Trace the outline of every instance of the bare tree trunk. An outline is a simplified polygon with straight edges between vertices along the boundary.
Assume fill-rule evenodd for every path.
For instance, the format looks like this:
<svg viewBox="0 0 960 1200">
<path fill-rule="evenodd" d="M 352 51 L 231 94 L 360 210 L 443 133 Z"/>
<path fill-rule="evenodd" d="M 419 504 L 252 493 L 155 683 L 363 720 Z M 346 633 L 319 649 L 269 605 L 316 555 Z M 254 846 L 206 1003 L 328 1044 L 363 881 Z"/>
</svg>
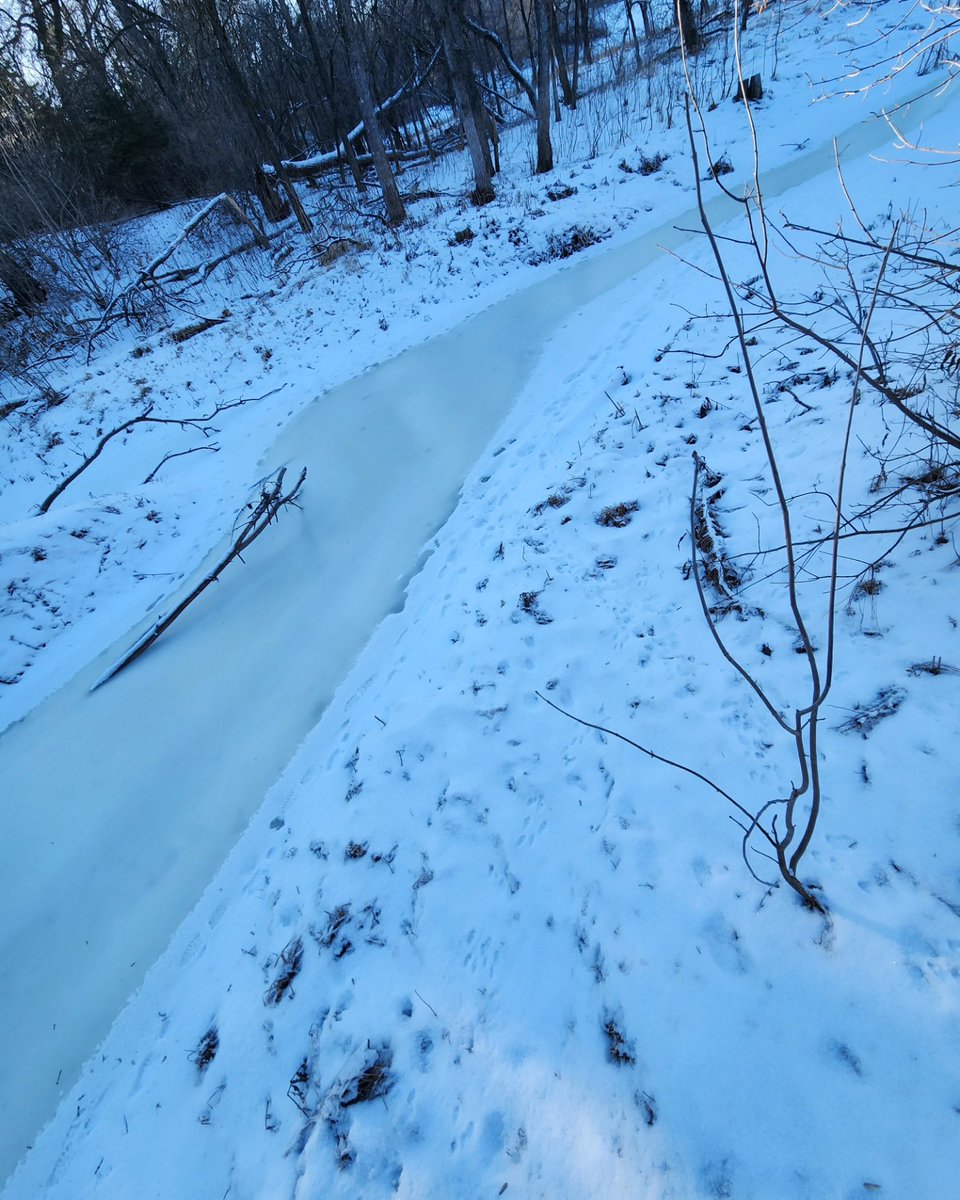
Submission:
<svg viewBox="0 0 960 1200">
<path fill-rule="evenodd" d="M 592 30 L 592 18 L 590 0 L 575 0 L 580 17 L 582 43 L 584 60 L 589 65 L 593 65 Z"/>
<path fill-rule="evenodd" d="M 512 41 L 511 27 L 511 23 L 507 8 L 506 0 L 501 0 L 501 11 L 502 15 L 505 41 L 508 51 L 512 58 L 515 57 L 515 53 Z"/>
<path fill-rule="evenodd" d="M 32 22 L 41 56 L 48 70 L 63 109 L 69 118 L 74 116 L 75 86 L 65 62 L 66 50 L 66 33 L 64 25 L 64 14 L 60 0 L 50 0 L 49 6 L 44 0 L 32 0 L 31 7 Z"/>
<path fill-rule="evenodd" d="M 351 50 L 352 72 L 364 126 L 364 133 L 383 194 L 388 220 L 391 225 L 400 225 L 406 220 L 406 214 L 397 183 L 388 158 L 376 109 L 369 72 L 360 49 L 355 43 Z"/>
<path fill-rule="evenodd" d="M 328 60 L 322 50 L 314 21 L 307 0 L 297 0 L 297 6 L 303 28 L 309 45 L 314 67 L 319 84 L 316 91 L 323 96 L 328 114 L 334 129 L 334 136 L 338 145 L 342 142 L 338 126 L 340 122 L 334 74 L 333 55 Z M 365 191 L 365 184 L 352 145 L 345 147 L 346 157 L 358 191 Z"/>
<path fill-rule="evenodd" d="M 353 82 L 363 122 L 366 140 L 383 193 L 388 220 L 391 225 L 400 225 L 406 220 L 406 213 L 384 144 L 380 123 L 373 94 L 373 87 L 364 49 L 361 43 L 362 35 L 354 16 L 349 0 L 337 0 L 337 10 L 341 33 L 347 47 Z"/>
<path fill-rule="evenodd" d="M 358 192 L 366 192 L 367 187 L 363 172 L 353 140 L 348 136 L 340 138 L 339 126 L 335 126 L 335 136 L 342 147 L 353 179 Z"/>
<path fill-rule="evenodd" d="M 641 66 L 641 55 L 638 35 L 633 14 L 633 0 L 625 0 L 626 13 L 635 53 L 636 64 L 638 68 Z"/>
<path fill-rule="evenodd" d="M 349 118 L 343 113 L 341 92 L 336 83 L 333 46 L 331 45 L 329 59 L 328 87 L 333 117 L 334 134 L 338 148 L 342 148 L 357 190 L 362 193 L 366 191 L 366 184 L 363 171 L 359 162 L 355 146 L 349 136 L 342 136 L 341 132 L 345 123 L 349 131 Z"/>
<path fill-rule="evenodd" d="M 575 96 L 579 94 L 579 74 L 582 36 L 581 11 L 578 2 L 574 0 L 574 38 L 572 87 Z"/>
<path fill-rule="evenodd" d="M 280 195 L 275 177 L 267 175 L 259 164 L 254 170 L 254 188 L 266 221 L 270 224 L 277 224 L 285 220 L 290 214 L 290 208 L 289 203 L 285 202 Z"/>
<path fill-rule="evenodd" d="M 547 0 L 535 0 L 535 16 L 537 39 L 537 160 L 536 173 L 541 174 L 552 171 L 554 163 L 550 131 L 550 94 L 552 58 L 551 54 L 549 20 L 547 13 Z"/>
<path fill-rule="evenodd" d="M 520 5 L 520 13 L 524 29 L 527 46 L 527 53 L 532 65 L 536 60 L 536 50 L 534 36 L 531 29 L 530 16 L 530 12 L 532 12 L 532 4 L 528 1 Z"/>
<path fill-rule="evenodd" d="M 702 48 L 702 39 L 692 5 L 691 0 L 675 0 L 675 19 L 681 44 L 688 54 L 697 54 Z"/>
<path fill-rule="evenodd" d="M 416 112 L 416 121 L 419 128 L 422 143 L 425 147 L 431 162 L 437 157 L 430 134 L 428 124 L 428 120 L 422 103 L 418 102 Z"/>
<path fill-rule="evenodd" d="M 547 7 L 550 24 L 550 33 L 557 73 L 557 77 L 563 98 L 563 104 L 570 109 L 575 109 L 577 101 L 576 93 L 572 86 L 566 63 L 554 0 L 547 0 Z"/>
<path fill-rule="evenodd" d="M 462 11 L 456 0 L 432 0 L 433 13 L 441 32 L 442 43 L 473 169 L 475 188 L 474 197 L 478 203 L 486 203 L 494 197 L 492 178 L 494 172 L 486 130 L 486 118 L 476 96 L 476 87 L 466 46 L 465 27 Z"/>
</svg>

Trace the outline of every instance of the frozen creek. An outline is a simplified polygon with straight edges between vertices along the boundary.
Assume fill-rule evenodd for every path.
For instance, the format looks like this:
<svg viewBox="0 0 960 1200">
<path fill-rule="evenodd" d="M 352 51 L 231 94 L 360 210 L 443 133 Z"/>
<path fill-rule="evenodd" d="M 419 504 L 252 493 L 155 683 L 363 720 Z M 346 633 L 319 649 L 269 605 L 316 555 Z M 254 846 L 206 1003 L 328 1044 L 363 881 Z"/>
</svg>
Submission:
<svg viewBox="0 0 960 1200">
<path fill-rule="evenodd" d="M 641 236 L 592 253 L 436 338 L 321 396 L 284 432 L 264 463 L 264 472 L 284 463 L 310 470 L 301 511 L 287 511 L 278 525 L 139 662 L 97 692 L 89 688 L 142 630 L 129 631 L 39 708 L 0 737 L 0 820 L 6 849 L 0 951 L 0 1020 L 5 1046 L 0 1077 L 0 1179 L 6 1178 L 107 1032 L 118 1011 L 194 904 L 293 752 L 315 723 L 378 622 L 403 604 L 404 580 L 417 570 L 419 554 L 456 505 L 459 486 L 530 377 L 554 333 L 592 300 L 631 279 L 662 252 L 686 242 L 698 219 L 691 209 Z M 834 165 L 830 142 L 763 176 L 766 196 L 776 195 Z M 883 121 L 858 124 L 839 140 L 849 157 L 890 140 Z M 732 202 L 713 199 L 713 220 L 732 214 Z"/>
</svg>

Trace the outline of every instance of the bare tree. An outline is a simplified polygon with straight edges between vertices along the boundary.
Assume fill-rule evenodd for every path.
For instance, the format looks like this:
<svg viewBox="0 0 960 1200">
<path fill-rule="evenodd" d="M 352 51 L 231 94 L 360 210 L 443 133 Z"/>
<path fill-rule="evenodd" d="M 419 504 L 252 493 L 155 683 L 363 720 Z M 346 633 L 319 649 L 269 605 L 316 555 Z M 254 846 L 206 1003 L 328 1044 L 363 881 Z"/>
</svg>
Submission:
<svg viewBox="0 0 960 1200">
<path fill-rule="evenodd" d="M 498 33 L 468 18 L 466 23 L 471 31 L 494 48 L 500 61 L 510 77 L 519 87 L 529 102 L 536 123 L 537 173 L 545 173 L 553 169 L 550 104 L 552 72 L 558 43 L 554 36 L 556 17 L 552 0 L 534 0 L 534 12 L 537 35 L 535 55 L 533 59 L 533 84 L 528 80 L 520 67 L 515 61 Z M 568 80 L 565 88 L 569 91 L 571 107 L 575 105 L 571 86 Z"/>
<path fill-rule="evenodd" d="M 393 225 L 402 224 L 406 218 L 405 210 L 384 144 L 378 111 L 374 100 L 373 85 L 364 44 L 362 27 L 353 10 L 350 0 L 336 0 L 340 31 L 347 50 L 353 83 L 364 127 L 364 134 L 382 190 L 389 223 Z"/>
<path fill-rule="evenodd" d="M 312 223 L 305 211 L 294 186 L 290 182 L 282 161 L 282 155 L 274 137 L 257 104 L 249 82 L 239 64 L 218 9 L 217 0 L 195 0 L 197 10 L 213 37 L 222 65 L 233 88 L 235 95 L 249 122 L 264 155 L 271 166 L 278 180 L 283 183 L 295 215 L 302 230 L 307 233 L 312 232 Z"/>
<path fill-rule="evenodd" d="M 956 451 L 960 442 L 950 416 L 934 409 L 936 398 L 919 405 L 920 389 L 895 380 L 904 364 L 917 380 L 916 346 L 927 367 L 938 361 L 941 381 L 951 373 L 956 335 L 948 314 L 956 310 L 956 266 L 942 258 L 939 240 L 924 234 L 909 246 L 896 219 L 882 242 L 857 217 L 862 245 L 873 258 L 869 270 L 854 271 L 848 237 L 825 232 L 810 260 L 833 259 L 834 276 L 844 282 L 799 302 L 784 302 L 773 278 L 769 249 L 776 231 L 769 220 L 761 183 L 759 145 L 750 102 L 743 104 L 754 160 L 751 187 L 742 195 L 732 193 L 712 171 L 715 184 L 740 206 L 747 232 L 744 244 L 752 251 L 759 274 L 746 286 L 739 286 L 730 271 L 723 243 L 714 230 L 705 205 L 698 144 L 710 155 L 708 130 L 688 73 L 687 125 L 701 222 L 725 300 L 764 451 L 780 525 L 780 545 L 761 552 L 780 557 L 788 608 L 807 677 L 807 694 L 786 714 L 724 637 L 706 591 L 710 583 L 725 587 L 725 570 L 715 559 L 715 532 L 710 526 L 706 489 L 718 484 L 696 453 L 690 505 L 690 535 L 694 577 L 704 617 L 721 655 L 747 683 L 793 747 L 797 774 L 786 795 L 767 801 L 742 828 L 745 861 L 753 835 L 760 834 L 773 849 L 780 876 L 811 908 L 822 910 L 822 903 L 800 876 L 801 863 L 811 844 L 820 817 L 823 797 L 818 731 L 835 672 L 840 545 L 843 539 L 892 531 L 898 542 L 920 523 L 915 516 L 893 531 L 867 527 L 867 519 L 884 510 L 890 498 L 880 498 L 850 514 L 847 505 L 847 474 L 856 413 L 864 397 L 872 392 L 941 446 Z M 808 557 L 809 545 L 798 542 L 794 529 L 799 507 L 784 484 L 778 447 L 758 380 L 748 322 L 812 340 L 833 356 L 849 377 L 843 436 L 837 449 L 836 480 L 828 499 L 833 514 L 831 531 L 812 544 L 827 557 L 824 574 L 815 576 L 818 589 L 826 584 L 825 600 L 801 594 L 800 575 L 814 576 Z M 935 501 L 960 491 L 956 470 L 944 472 L 941 467 L 933 481 Z M 878 338 L 873 331 L 881 312 L 896 312 L 900 336 Z M 747 99 L 739 52 L 740 23 L 734 5 L 733 34 L 741 96 Z M 906 289 L 902 277 L 887 283 L 893 271 L 902 266 L 920 274 L 923 283 Z M 678 15 L 686 52 L 690 50 L 679 0 Z M 947 407 L 956 413 L 954 384 Z M 823 315 L 830 315 L 829 332 L 823 331 Z M 938 302 L 932 297 L 938 288 L 947 294 Z M 809 610 L 815 606 L 818 634 Z"/>
<path fill-rule="evenodd" d="M 960 335 L 957 326 L 960 268 L 955 260 L 956 228 L 931 229 L 911 218 L 892 218 L 883 234 L 861 216 L 847 191 L 855 231 L 770 219 L 762 185 L 758 136 L 740 65 L 741 14 L 735 4 L 730 23 L 753 167 L 750 185 L 743 193 L 727 189 L 712 164 L 708 127 L 688 69 L 686 119 L 700 221 L 738 357 L 737 369 L 748 394 L 770 486 L 776 535 L 745 555 L 728 554 L 716 509 L 727 483 L 695 453 L 688 520 L 692 575 L 705 624 L 722 658 L 750 689 L 789 750 L 791 779 L 755 810 L 718 785 L 708 774 L 669 760 L 613 730 L 603 729 L 655 759 L 698 778 L 735 808 L 745 865 L 760 880 L 757 854 L 773 861 L 780 878 L 810 909 L 822 913 L 827 909 L 816 884 L 804 877 L 804 865 L 822 815 L 825 796 L 820 733 L 835 677 L 842 546 L 859 539 L 880 539 L 882 548 L 865 561 L 856 588 L 871 585 L 884 558 L 914 530 L 934 526 L 945 541 L 944 526 L 960 517 L 960 429 Z M 812 520 L 807 537 L 797 533 L 810 499 L 793 495 L 783 474 L 783 450 L 758 373 L 760 333 L 784 347 L 802 338 L 833 358 L 832 394 L 843 392 L 842 428 L 835 450 L 832 485 L 817 484 L 816 493 L 829 506 L 830 521 Z M 780 676 L 760 675 L 722 617 L 742 605 L 743 562 L 762 562 L 773 602 L 793 636 L 800 679 L 791 667 Z M 880 467 L 868 495 L 850 495 L 849 468 L 859 415 L 871 395 L 898 420 L 897 455 L 867 445 Z M 776 280 L 769 247 L 779 237 L 795 262 L 802 259 L 823 269 L 823 286 L 799 296 L 786 291 Z M 738 206 L 742 222 L 738 237 L 720 236 L 713 227 L 704 192 L 707 179 Z M 676 0 L 684 65 L 694 46 L 683 0 Z M 752 259 L 741 283 L 730 265 L 732 245 Z"/>
<path fill-rule="evenodd" d="M 474 178 L 474 197 L 478 203 L 485 203 L 494 197 L 493 181 L 494 165 L 490 148 L 487 117 L 480 101 L 467 39 L 467 27 L 462 0 L 427 0 L 438 30 L 472 165 Z"/>
</svg>

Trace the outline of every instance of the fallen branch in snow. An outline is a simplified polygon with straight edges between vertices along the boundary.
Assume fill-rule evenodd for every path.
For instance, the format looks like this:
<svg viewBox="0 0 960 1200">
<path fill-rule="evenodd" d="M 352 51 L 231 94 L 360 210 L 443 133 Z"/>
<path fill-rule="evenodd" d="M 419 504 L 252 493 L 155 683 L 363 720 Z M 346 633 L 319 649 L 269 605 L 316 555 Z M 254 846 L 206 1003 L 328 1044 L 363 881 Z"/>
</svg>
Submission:
<svg viewBox="0 0 960 1200">
<path fill-rule="evenodd" d="M 287 493 L 282 492 L 286 468 L 282 468 L 272 483 L 263 488 L 250 516 L 227 553 L 210 573 L 166 616 L 160 620 L 136 642 L 129 652 L 95 682 L 92 691 L 111 679 L 147 651 L 178 618 L 211 584 L 215 583 L 228 565 L 238 558 L 242 559 L 242 554 L 266 529 L 286 506 L 294 503 L 306 478 L 307 470 L 303 467 L 294 486 Z"/>
<path fill-rule="evenodd" d="M 189 455 L 197 452 L 206 451 L 218 452 L 220 448 L 217 444 L 203 445 L 189 448 L 185 450 L 167 453 L 152 471 L 148 475 L 143 481 L 144 486 L 152 482 L 163 466 L 169 461 L 175 458 Z"/>
<path fill-rule="evenodd" d="M 716 592 L 717 602 L 709 607 L 709 615 L 716 616 L 743 611 L 738 591 L 743 582 L 742 574 L 727 555 L 725 544 L 726 539 L 717 511 L 718 504 L 723 495 L 722 476 L 710 470 L 700 455 L 694 452 L 695 470 L 691 501 L 691 536 L 693 568 L 697 581 L 701 582 L 698 566 L 705 582 Z"/>
<path fill-rule="evenodd" d="M 205 282 L 217 267 L 233 258 L 257 248 L 263 248 L 281 237 L 296 226 L 296 219 L 292 217 L 263 234 L 234 246 L 212 258 L 187 266 L 174 268 L 154 275 L 142 285 L 159 289 L 168 284 L 185 282 L 192 279 L 194 284 Z M 193 279 L 194 275 L 200 278 Z"/>
<path fill-rule="evenodd" d="M 536 690 L 537 697 L 561 714 L 582 726 L 616 738 L 647 755 L 655 761 L 682 771 L 691 775 L 707 785 L 740 811 L 743 815 L 752 820 L 754 816 L 729 794 L 706 776 L 695 769 L 660 755 L 617 731 L 586 720 L 564 709 Z M 772 838 L 767 836 L 772 845 Z"/>
<path fill-rule="evenodd" d="M 708 543 L 706 534 L 702 528 L 701 504 L 698 499 L 702 493 L 701 477 L 705 476 L 708 484 L 714 487 L 719 481 L 719 476 L 711 476 L 702 457 L 694 452 L 694 476 L 690 502 L 689 532 L 692 557 L 692 574 L 703 614 L 709 631 L 724 658 L 741 676 L 759 698 L 778 725 L 789 735 L 794 735 L 794 729 L 755 678 L 727 647 L 717 628 L 714 609 L 710 605 L 704 587 L 704 579 L 716 585 L 717 576 L 722 576 L 725 557 L 717 558 L 714 543 Z M 793 553 L 791 544 L 787 551 Z"/>
<path fill-rule="evenodd" d="M 156 274 L 160 267 L 169 260 L 176 251 L 187 239 L 211 214 L 218 207 L 223 206 L 240 222 L 248 226 L 252 231 L 254 245 L 262 249 L 268 248 L 269 242 L 264 234 L 241 208 L 233 197 L 226 193 L 222 193 L 209 201 L 191 218 L 172 242 L 144 268 L 131 283 L 114 297 L 104 310 L 88 339 L 87 352 L 88 363 L 94 339 L 103 331 L 109 318 L 117 307 L 125 303 L 135 291 L 146 284 L 156 282 Z"/>
<path fill-rule="evenodd" d="M 97 459 L 110 441 L 117 436 L 132 429 L 136 425 L 144 423 L 178 425 L 181 429 L 194 428 L 207 437 L 218 431 L 208 424 L 212 419 L 222 413 L 273 394 L 268 393 L 261 397 L 246 398 L 217 405 L 211 414 L 197 417 L 169 418 L 155 417 L 151 415 L 155 406 L 152 402 L 144 412 L 114 428 L 102 437 L 92 452 L 86 456 L 78 467 L 60 482 L 38 507 L 39 515 L 47 513 L 51 506 L 66 489 L 72 483 Z M 144 483 L 149 482 L 161 463 Z"/>
<path fill-rule="evenodd" d="M 223 205 L 241 222 L 250 227 L 257 245 L 266 249 L 267 241 L 262 232 L 244 212 L 233 198 L 226 193 L 221 193 L 205 205 L 184 227 L 174 241 L 143 270 L 133 286 L 154 276 L 161 265 L 165 263 L 188 237 L 218 206 Z"/>
</svg>

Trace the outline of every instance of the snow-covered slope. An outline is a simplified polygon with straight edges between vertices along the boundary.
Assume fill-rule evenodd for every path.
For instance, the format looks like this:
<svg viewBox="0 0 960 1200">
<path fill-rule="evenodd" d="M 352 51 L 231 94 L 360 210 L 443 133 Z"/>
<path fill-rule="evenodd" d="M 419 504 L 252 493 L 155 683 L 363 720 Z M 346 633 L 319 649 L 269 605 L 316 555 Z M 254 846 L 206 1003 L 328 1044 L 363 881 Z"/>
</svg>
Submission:
<svg viewBox="0 0 960 1200">
<path fill-rule="evenodd" d="M 830 915 L 820 918 L 748 875 L 729 808 L 703 784 L 557 712 L 553 705 L 707 774 L 752 811 L 790 788 L 790 748 L 749 689 L 718 656 L 689 578 L 689 497 L 694 449 L 724 481 L 716 512 L 733 555 L 773 542 L 768 477 L 737 350 L 731 347 L 702 241 L 683 246 L 692 268 L 665 257 L 563 320 L 408 589 L 403 609 L 382 622 L 316 727 L 6 1189 L 5 1197 L 161 1196 L 520 1196 L 949 1197 L 959 1168 L 960 825 L 954 756 L 960 652 L 950 525 L 917 532 L 882 559 L 882 588 L 857 589 L 857 572 L 876 552 L 858 547 L 840 601 L 836 687 L 823 717 L 824 814 L 803 872 L 820 887 Z M 756 357 L 785 474 L 806 533 L 828 522 L 837 460 L 850 384 L 811 344 L 787 344 L 762 331 Z M 795 648 L 780 611 L 781 586 L 756 562 L 724 630 L 755 659 L 762 684 L 789 706 L 797 679 Z M 928 173 L 857 158 L 844 175 L 867 217 L 950 203 Z M 766 162 L 788 161 L 809 137 L 854 124 L 843 105 L 806 111 L 774 89 L 758 115 Z M 858 406 L 850 495 L 868 495 L 884 421 L 871 400 Z M 829 172 L 778 199 L 784 210 L 830 224 L 844 198 Z M 566 168 L 577 195 L 549 203 L 597 223 L 592 204 L 614 204 L 593 167 Z M 675 160 L 651 184 L 676 213 L 690 206 L 689 167 Z M 814 267 L 782 253 L 776 266 L 791 288 L 816 287 Z M 294 320 L 289 296 L 280 305 L 272 372 L 294 374 L 279 346 Z M 795 70 L 823 55 L 823 44 L 798 24 Z M 928 138 L 949 142 L 954 99 L 948 96 Z M 258 441 L 251 432 L 232 461 L 254 468 Z M 822 584 L 813 578 L 803 594 L 822 616 Z M 730 154 L 748 154 L 728 109 Z M 189 373 L 217 371 L 197 349 Z M 500 242 L 488 227 L 471 253 Z M 208 509 L 194 539 L 217 526 Z M 346 376 L 349 351 L 330 367 Z"/>
</svg>

